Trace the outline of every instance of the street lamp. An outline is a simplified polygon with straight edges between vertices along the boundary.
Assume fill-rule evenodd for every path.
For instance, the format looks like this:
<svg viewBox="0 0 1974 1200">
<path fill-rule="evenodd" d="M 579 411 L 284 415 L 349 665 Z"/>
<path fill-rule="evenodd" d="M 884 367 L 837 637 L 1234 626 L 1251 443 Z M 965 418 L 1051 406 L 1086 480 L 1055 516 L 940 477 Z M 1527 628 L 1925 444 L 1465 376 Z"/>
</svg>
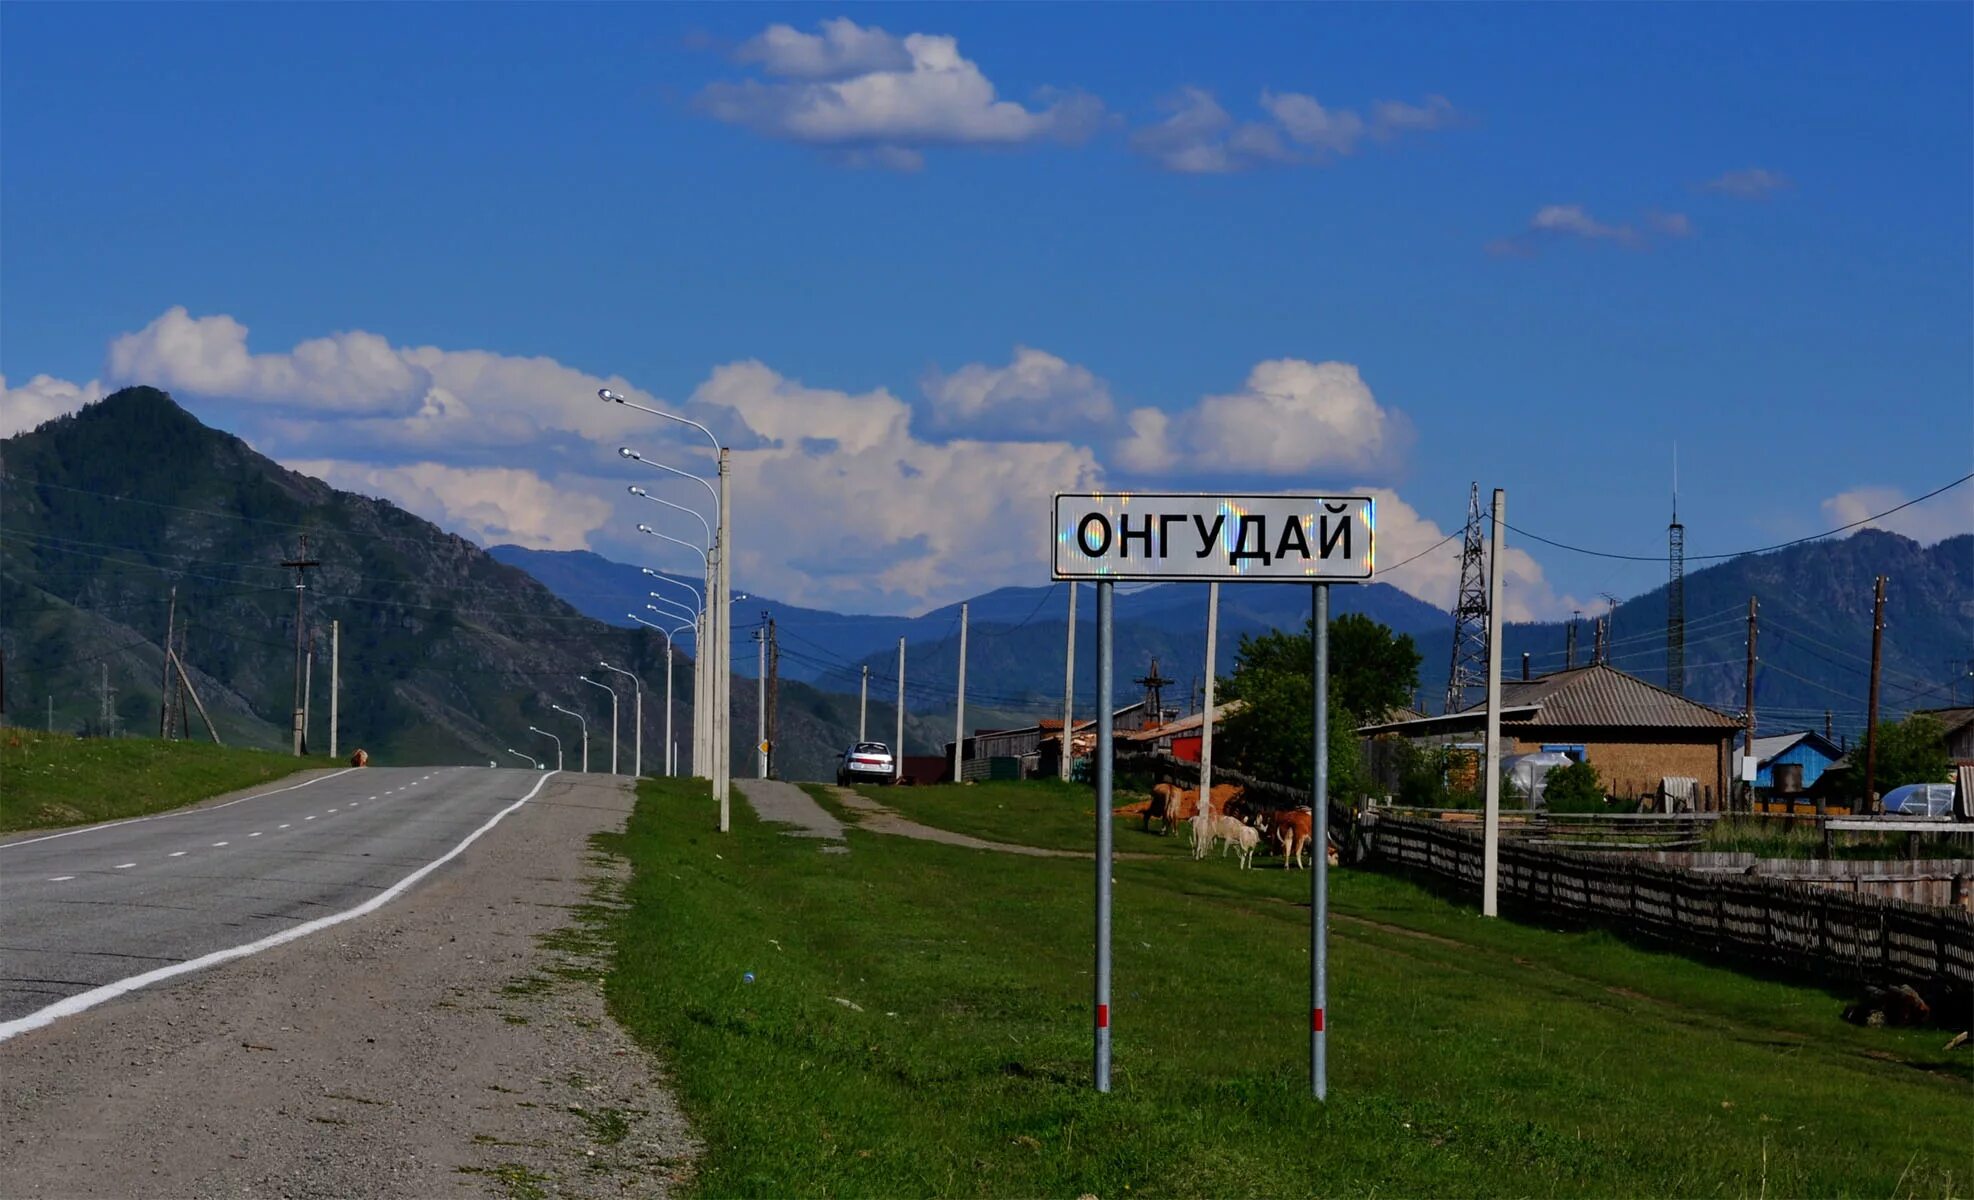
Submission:
<svg viewBox="0 0 1974 1200">
<path fill-rule="evenodd" d="M 731 674 L 728 604 L 731 593 L 731 507 L 728 501 L 731 453 L 707 427 L 683 417 L 628 401 L 625 397 L 606 388 L 597 390 L 599 399 L 694 428 L 706 436 L 717 452 L 717 491 L 704 479 L 692 475 L 714 495 L 718 528 L 712 543 L 718 558 L 713 582 L 708 629 L 712 646 L 701 644 L 702 654 L 709 649 L 718 667 L 714 670 L 715 700 L 712 719 L 714 751 L 711 767 L 713 791 L 719 807 L 719 828 L 722 833 L 730 831 L 729 769 L 730 719 L 728 714 Z M 619 453 L 643 461 L 641 456 L 625 447 Z"/>
<path fill-rule="evenodd" d="M 667 776 L 676 775 L 676 764 L 673 743 L 673 642 L 678 632 L 692 628 L 697 639 L 698 629 L 697 624 L 682 624 L 675 628 L 668 628 L 632 613 L 627 616 L 632 620 L 665 634 L 666 642 L 665 759 Z M 695 719 L 699 707 L 695 696 Z"/>
<path fill-rule="evenodd" d="M 703 515 L 696 510 L 686 506 L 680 505 L 651 494 L 645 489 L 636 485 L 630 485 L 627 490 L 630 494 L 650 500 L 655 503 L 692 515 L 700 522 L 705 533 L 705 544 L 710 547 L 712 543 L 712 534 Z"/>
<path fill-rule="evenodd" d="M 617 775 L 619 762 L 618 749 L 618 696 L 613 688 L 584 676 L 579 676 L 580 681 L 607 691 L 611 695 L 612 711 L 612 776 Z"/>
<path fill-rule="evenodd" d="M 577 719 L 581 725 L 582 748 L 581 770 L 584 774 L 589 772 L 588 761 L 588 744 L 587 721 L 581 714 L 551 703 L 551 708 Z"/>
<path fill-rule="evenodd" d="M 558 736 L 530 725 L 529 731 L 548 738 L 555 743 L 557 751 L 557 772 L 561 771 L 563 766 L 562 742 Z"/>
<path fill-rule="evenodd" d="M 695 611 L 700 611 L 704 609 L 704 599 L 699 590 L 694 588 L 689 584 L 648 567 L 643 567 L 642 572 L 655 580 L 670 583 L 684 588 L 695 597 Z"/>
<path fill-rule="evenodd" d="M 507 748 L 504 752 L 519 758 L 526 762 L 534 769 L 543 769 L 544 764 L 532 758 L 532 756 L 523 754 L 511 748 Z"/>
<path fill-rule="evenodd" d="M 634 778 L 641 778 L 641 737 L 642 727 L 641 704 L 641 680 L 632 672 L 612 666 L 606 662 L 599 661 L 598 668 L 631 678 L 634 686 Z"/>
<path fill-rule="evenodd" d="M 653 599 L 668 606 L 665 610 L 661 610 L 654 604 L 646 604 L 647 610 L 658 611 L 667 616 L 682 615 L 690 620 L 696 620 L 700 612 L 686 606 L 681 602 L 669 598 L 657 592 L 652 592 L 647 595 Z"/>
</svg>

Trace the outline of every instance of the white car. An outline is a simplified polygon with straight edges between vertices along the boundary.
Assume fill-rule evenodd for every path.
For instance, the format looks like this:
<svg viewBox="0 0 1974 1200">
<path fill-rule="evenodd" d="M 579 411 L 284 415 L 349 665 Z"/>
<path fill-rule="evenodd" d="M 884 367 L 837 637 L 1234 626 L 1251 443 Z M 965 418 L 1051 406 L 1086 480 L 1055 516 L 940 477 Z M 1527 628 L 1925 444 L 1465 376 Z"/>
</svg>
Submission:
<svg viewBox="0 0 1974 1200">
<path fill-rule="evenodd" d="M 844 753 L 838 767 L 837 778 L 838 785 L 847 786 L 859 783 L 888 784 L 894 782 L 897 774 L 895 760 L 889 747 L 882 743 L 866 741 L 857 743 Z"/>
</svg>

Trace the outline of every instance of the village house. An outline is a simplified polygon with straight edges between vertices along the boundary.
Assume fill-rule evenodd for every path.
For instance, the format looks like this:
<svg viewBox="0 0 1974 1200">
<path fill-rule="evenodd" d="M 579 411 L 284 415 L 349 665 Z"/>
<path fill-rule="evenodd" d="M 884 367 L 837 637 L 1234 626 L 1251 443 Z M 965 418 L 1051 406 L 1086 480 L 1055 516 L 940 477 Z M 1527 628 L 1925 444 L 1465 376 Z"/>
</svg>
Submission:
<svg viewBox="0 0 1974 1200">
<path fill-rule="evenodd" d="M 1734 738 L 1741 727 L 1736 717 L 1653 685 L 1605 664 L 1596 664 L 1529 679 L 1502 681 L 1502 757 L 1542 752 L 1557 753 L 1594 765 L 1610 794 L 1631 797 L 1654 795 L 1684 786 L 1676 781 L 1694 780 L 1692 806 L 1701 811 L 1719 811 L 1729 790 Z M 1485 701 L 1454 713 L 1364 726 L 1357 732 L 1367 737 L 1397 736 L 1423 747 L 1482 746 L 1487 715 Z"/>
<path fill-rule="evenodd" d="M 1141 752 L 1152 751 L 1168 753 L 1183 761 L 1200 762 L 1202 753 L 1204 713 L 1197 713 L 1162 725 L 1146 726 L 1135 731 L 1119 735 L 1118 740 L 1125 745 L 1119 748 Z M 1237 699 L 1214 707 L 1214 721 L 1216 729 L 1230 717 L 1242 711 L 1244 704 Z"/>
<path fill-rule="evenodd" d="M 1821 776 L 1843 757 L 1844 749 L 1813 730 L 1780 734 L 1759 736 L 1754 740 L 1757 770 L 1754 787 L 1758 793 L 1792 795 L 1808 791 Z M 1736 746 L 1732 756 L 1729 779 L 1739 779 L 1744 751 Z"/>
</svg>

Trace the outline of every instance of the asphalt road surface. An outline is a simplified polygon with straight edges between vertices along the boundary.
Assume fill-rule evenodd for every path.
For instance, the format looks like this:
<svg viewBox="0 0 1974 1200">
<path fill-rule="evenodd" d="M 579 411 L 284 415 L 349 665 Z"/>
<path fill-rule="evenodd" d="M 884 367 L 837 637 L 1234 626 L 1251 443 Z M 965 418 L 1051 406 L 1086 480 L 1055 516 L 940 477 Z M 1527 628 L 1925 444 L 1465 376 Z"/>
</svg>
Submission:
<svg viewBox="0 0 1974 1200">
<path fill-rule="evenodd" d="M 443 856 L 537 786 L 544 775 L 529 770 L 435 767 L 359 769 L 273 787 L 232 803 L 0 843 L 0 1038 L 8 1023 L 149 971 L 244 945 L 362 905 Z"/>
</svg>

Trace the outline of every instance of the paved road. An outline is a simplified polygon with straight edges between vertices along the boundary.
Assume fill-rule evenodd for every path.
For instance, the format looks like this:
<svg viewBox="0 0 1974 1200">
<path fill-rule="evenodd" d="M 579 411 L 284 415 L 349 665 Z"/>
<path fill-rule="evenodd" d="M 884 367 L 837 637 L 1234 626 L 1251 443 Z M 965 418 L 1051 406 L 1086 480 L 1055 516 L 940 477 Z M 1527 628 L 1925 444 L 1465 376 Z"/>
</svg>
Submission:
<svg viewBox="0 0 1974 1200">
<path fill-rule="evenodd" d="M 300 786 L 278 785 L 234 803 L 0 844 L 0 1023 L 20 1018 L 75 995 L 161 967 L 241 945 L 362 904 L 451 850 L 497 813 L 529 793 L 543 777 L 537 771 L 436 767 L 356 770 L 317 778 Z"/>
</svg>

